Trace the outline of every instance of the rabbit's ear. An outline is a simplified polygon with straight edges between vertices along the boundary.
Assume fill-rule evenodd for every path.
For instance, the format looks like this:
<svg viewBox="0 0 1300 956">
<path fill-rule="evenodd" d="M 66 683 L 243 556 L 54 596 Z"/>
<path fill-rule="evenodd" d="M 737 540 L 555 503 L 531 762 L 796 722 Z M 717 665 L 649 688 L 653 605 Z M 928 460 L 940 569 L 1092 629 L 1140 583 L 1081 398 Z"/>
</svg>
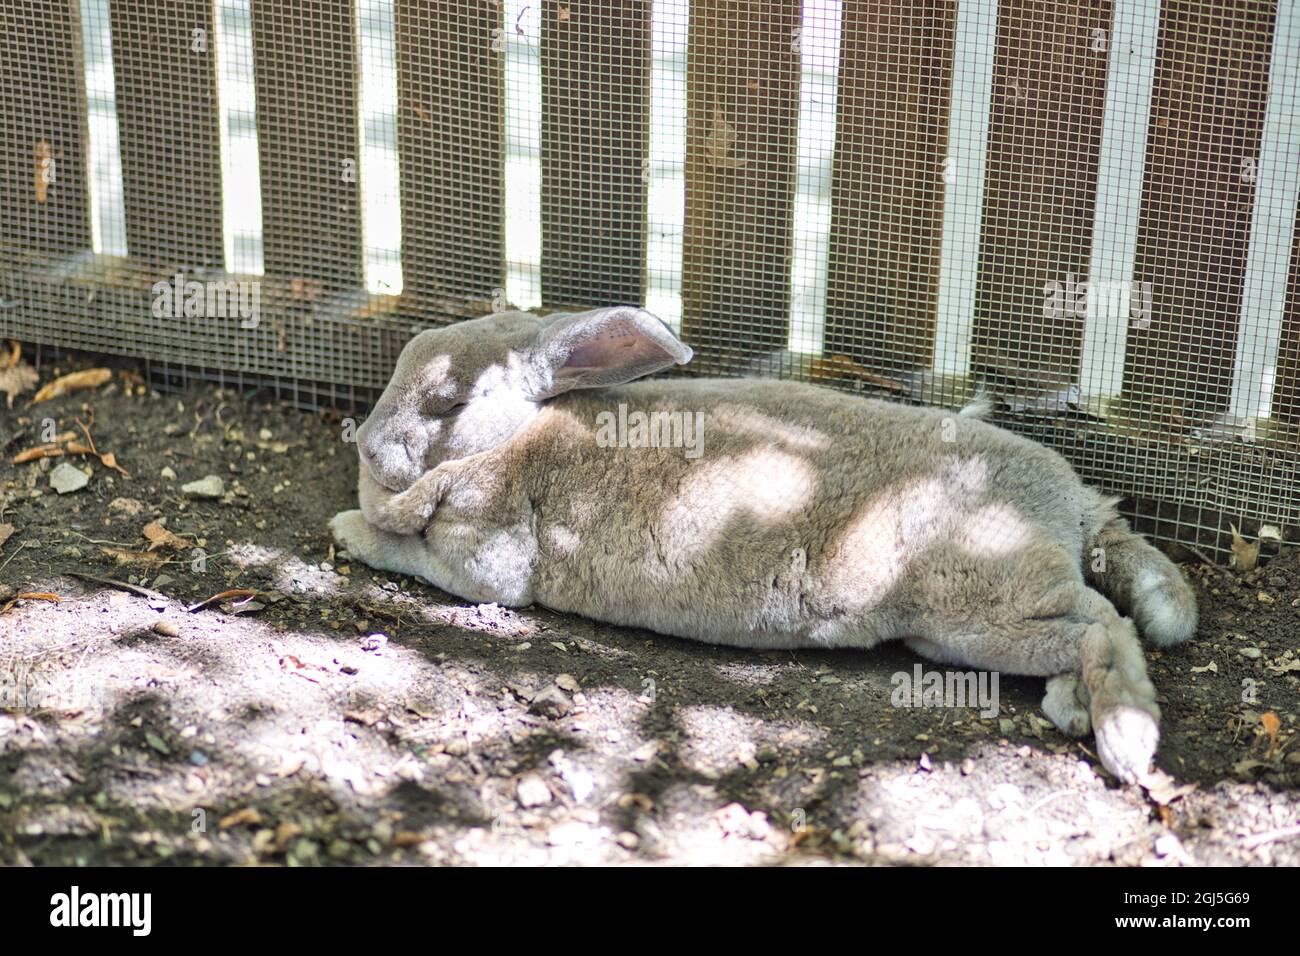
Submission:
<svg viewBox="0 0 1300 956">
<path fill-rule="evenodd" d="M 694 354 L 664 323 L 648 311 L 630 306 L 614 306 L 583 313 L 556 316 L 539 334 L 534 356 L 541 366 L 543 384 L 535 398 L 549 398 L 574 388 L 592 388 L 623 383 L 677 364 L 686 364 Z"/>
</svg>

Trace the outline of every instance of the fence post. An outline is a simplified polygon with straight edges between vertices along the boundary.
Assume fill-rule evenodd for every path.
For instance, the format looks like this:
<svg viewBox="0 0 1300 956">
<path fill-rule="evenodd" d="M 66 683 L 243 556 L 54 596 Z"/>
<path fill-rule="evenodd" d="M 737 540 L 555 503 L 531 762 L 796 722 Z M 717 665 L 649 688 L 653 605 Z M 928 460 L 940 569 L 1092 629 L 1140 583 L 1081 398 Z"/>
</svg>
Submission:
<svg viewBox="0 0 1300 956">
<path fill-rule="evenodd" d="M 502 285 L 504 273 L 503 220 L 503 90 L 504 30 L 508 29 L 499 0 L 396 0 L 394 10 L 396 40 L 404 295 L 419 312 L 421 300 L 447 296 L 491 297 Z"/>
<path fill-rule="evenodd" d="M 1128 336 L 1123 392 L 1138 413 L 1175 432 L 1214 421 L 1229 405 L 1255 190 L 1253 165 L 1259 154 L 1266 104 L 1274 15 L 1273 5 L 1260 3 L 1206 4 L 1189 0 L 1161 0 L 1157 65 L 1147 148 L 1135 278 L 1151 284 L 1149 322 L 1141 322 Z"/>
<path fill-rule="evenodd" d="M 222 198 L 223 174 L 220 149 L 214 5 L 211 0 L 170 0 L 166 4 L 139 0 L 109 0 L 127 244 L 130 256 L 161 270 L 196 268 L 221 269 L 224 264 Z"/>
<path fill-rule="evenodd" d="M 1098 176 L 1111 18 L 1111 0 L 1072 0 L 1043 4 L 1035 0 L 1000 0 L 999 9 L 971 364 L 972 373 L 1016 409 L 1054 411 L 1076 401 L 1085 320 L 1068 307 L 1049 313 L 1049 287 L 1087 281 Z"/>
<path fill-rule="evenodd" d="M 879 372 L 899 372 L 929 366 L 933 352 L 943 214 L 945 162 L 952 77 L 956 5 L 946 0 L 866 0 L 843 5 L 824 349 L 830 355 L 844 355 Z"/>
<path fill-rule="evenodd" d="M 71 253 L 91 247 L 88 199 L 84 103 L 82 93 L 82 41 L 75 4 L 46 0 L 17 8 L 0 10 L 0 116 L 5 131 L 0 141 L 0 222 L 7 242 L 24 251 Z"/>
<path fill-rule="evenodd" d="M 262 203 L 263 257 L 266 275 L 315 281 L 327 290 L 358 288 L 363 282 L 362 230 L 359 199 L 358 80 L 354 0 L 316 0 L 308 10 L 298 3 L 253 3 L 251 7 Z"/>
<path fill-rule="evenodd" d="M 541 155 L 541 292 L 545 305 L 634 303 L 642 301 L 644 278 L 649 106 L 651 0 L 545 0 L 542 4 L 541 55 L 542 95 Z"/>
<path fill-rule="evenodd" d="M 716 371 L 732 367 L 736 358 L 784 348 L 788 341 L 792 220 L 799 99 L 799 0 L 692 0 L 689 32 L 683 272 L 683 337 L 696 348 L 696 366 Z"/>
</svg>

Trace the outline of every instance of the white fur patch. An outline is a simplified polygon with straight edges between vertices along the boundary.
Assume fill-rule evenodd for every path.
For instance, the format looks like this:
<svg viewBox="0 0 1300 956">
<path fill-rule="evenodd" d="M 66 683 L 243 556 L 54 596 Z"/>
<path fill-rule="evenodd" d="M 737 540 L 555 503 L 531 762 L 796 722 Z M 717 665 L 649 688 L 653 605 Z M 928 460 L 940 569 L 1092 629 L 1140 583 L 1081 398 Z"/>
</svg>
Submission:
<svg viewBox="0 0 1300 956">
<path fill-rule="evenodd" d="M 1134 616 L 1145 638 L 1156 645 L 1165 646 L 1179 643 L 1191 637 L 1196 629 L 1196 604 L 1189 588 L 1171 580 L 1163 572 L 1153 569 L 1143 569 L 1138 576 L 1134 588 Z"/>
</svg>

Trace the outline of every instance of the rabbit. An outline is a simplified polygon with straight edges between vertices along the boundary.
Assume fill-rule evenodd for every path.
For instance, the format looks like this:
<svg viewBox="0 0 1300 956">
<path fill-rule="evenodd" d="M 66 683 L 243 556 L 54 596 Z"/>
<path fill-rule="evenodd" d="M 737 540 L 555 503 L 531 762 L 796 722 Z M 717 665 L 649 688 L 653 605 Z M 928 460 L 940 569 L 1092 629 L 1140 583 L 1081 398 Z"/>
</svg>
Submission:
<svg viewBox="0 0 1300 956">
<path fill-rule="evenodd" d="M 985 422 L 978 407 L 960 412 L 870 400 L 810 384 L 758 379 L 638 378 L 690 360 L 693 352 L 651 313 L 632 305 L 545 316 L 510 311 L 422 331 L 405 345 L 387 388 L 357 433 L 360 509 L 342 512 L 330 521 L 334 538 L 353 558 L 380 570 L 415 576 L 467 601 L 533 605 L 713 644 L 756 649 L 868 647 L 896 639 L 935 663 L 1048 677 L 1042 710 L 1064 733 L 1095 734 L 1100 761 L 1121 781 L 1134 784 L 1148 772 L 1158 741 L 1159 711 L 1136 632 L 1160 647 L 1191 637 L 1198 621 L 1195 593 L 1173 563 L 1129 528 L 1108 498 L 1085 486 L 1060 454 Z M 660 426 L 617 437 L 610 425 L 641 412 Z M 667 447 L 684 443 L 701 420 L 700 448 Z"/>
</svg>

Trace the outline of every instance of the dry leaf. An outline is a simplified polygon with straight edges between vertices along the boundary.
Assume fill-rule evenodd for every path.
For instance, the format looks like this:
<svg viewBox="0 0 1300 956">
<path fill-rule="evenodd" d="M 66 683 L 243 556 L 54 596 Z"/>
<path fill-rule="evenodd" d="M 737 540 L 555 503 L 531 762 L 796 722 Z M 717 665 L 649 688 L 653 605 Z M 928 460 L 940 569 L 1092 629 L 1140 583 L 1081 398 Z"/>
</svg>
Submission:
<svg viewBox="0 0 1300 956">
<path fill-rule="evenodd" d="M 164 563 L 166 559 L 162 555 L 150 552 L 138 552 L 120 548 L 104 547 L 100 549 L 106 555 L 113 558 L 120 565 L 130 565 L 137 564 L 152 567 L 156 567 Z"/>
<path fill-rule="evenodd" d="M 35 146 L 35 170 L 34 179 L 35 197 L 38 204 L 44 204 L 47 200 L 48 187 L 53 178 L 51 174 L 53 161 L 52 147 L 48 141 L 40 139 Z"/>
<path fill-rule="evenodd" d="M 15 533 L 16 529 L 12 524 L 6 523 L 0 523 L 0 547 L 3 547 L 4 543 Z"/>
<path fill-rule="evenodd" d="M 256 808 L 244 808 L 228 815 L 219 821 L 219 828 L 228 829 L 242 825 L 259 825 L 262 821 L 262 816 Z"/>
<path fill-rule="evenodd" d="M 93 439 L 88 426 L 77 419 L 77 424 L 85 436 L 86 444 L 73 440 L 68 440 L 66 445 L 67 453 L 72 454 L 91 455 L 98 458 L 103 466 L 117 471 L 126 478 L 131 478 L 130 474 L 118 464 L 113 453 L 99 453 Z"/>
<path fill-rule="evenodd" d="M 43 445 L 24 450 L 11 458 L 11 464 L 19 464 L 43 458 L 63 456 L 64 452 L 63 448 L 53 445 Z"/>
<path fill-rule="evenodd" d="M 1281 723 L 1277 714 L 1271 711 L 1265 713 L 1260 716 L 1260 721 L 1269 740 L 1269 756 L 1271 757 L 1276 750 L 1278 745 L 1278 734 L 1280 729 Z"/>
<path fill-rule="evenodd" d="M 856 379 L 864 381 L 871 385 L 894 392 L 907 392 L 906 386 L 895 380 L 882 377 L 873 373 L 863 366 L 855 362 L 848 356 L 835 354 L 824 358 L 815 359 L 812 364 L 813 377 L 827 377 L 845 379 Z"/>
<path fill-rule="evenodd" d="M 7 602 L 0 610 L 0 614 L 6 613 L 21 600 L 37 600 L 58 603 L 63 599 L 56 594 L 49 592 L 24 592 L 18 594 Z"/>
<path fill-rule="evenodd" d="M 277 853 L 282 853 L 286 851 L 292 842 L 305 832 L 300 825 L 287 821 L 281 823 L 275 828 L 272 848 Z"/>
<path fill-rule="evenodd" d="M 150 543 L 148 550 L 154 551 L 160 548 L 167 548 L 178 551 L 186 549 L 190 546 L 188 542 L 168 530 L 159 521 L 152 521 L 144 527 L 142 532 L 144 536 Z"/>
<path fill-rule="evenodd" d="M 98 387 L 109 381 L 112 376 L 111 370 L 104 368 L 94 368 L 65 375 L 48 383 L 37 392 L 32 401 L 35 404 L 79 390 Z"/>
<path fill-rule="evenodd" d="M 1243 572 L 1254 570 L 1257 565 L 1260 552 L 1260 542 L 1249 543 L 1242 537 L 1234 524 L 1230 524 L 1231 537 L 1232 565 L 1237 570 Z"/>
<path fill-rule="evenodd" d="M 1158 806 L 1162 808 L 1196 790 L 1198 785 L 1196 783 L 1178 784 L 1176 780 L 1165 772 L 1158 770 L 1152 770 L 1140 782 L 1141 787 L 1146 790 L 1149 798 Z"/>
</svg>

